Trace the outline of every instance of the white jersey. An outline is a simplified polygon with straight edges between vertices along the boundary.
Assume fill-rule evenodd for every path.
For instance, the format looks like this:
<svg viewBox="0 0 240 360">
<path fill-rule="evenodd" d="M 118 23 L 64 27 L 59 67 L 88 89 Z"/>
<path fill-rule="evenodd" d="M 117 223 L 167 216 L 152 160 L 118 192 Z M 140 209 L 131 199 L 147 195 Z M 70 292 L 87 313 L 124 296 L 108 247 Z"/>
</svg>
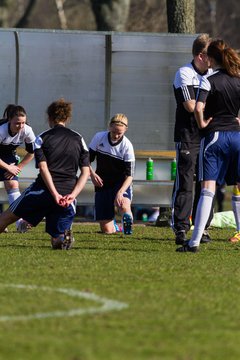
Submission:
<svg viewBox="0 0 240 360">
<path fill-rule="evenodd" d="M 14 153 L 16 149 L 16 148 L 25 143 L 27 151 L 33 153 L 33 145 L 35 140 L 35 136 L 33 131 L 31 127 L 29 125 L 25 124 L 23 128 L 16 134 L 15 135 L 11 134 L 10 126 L 9 122 L 6 122 L 1 125 L 0 126 L 0 156 L 6 154 Z"/>
<path fill-rule="evenodd" d="M 135 160 L 135 156 L 133 146 L 129 139 L 125 136 L 115 143 L 112 142 L 110 138 L 110 133 L 107 131 L 99 132 L 94 136 L 89 145 L 90 157 L 91 163 L 96 157 L 97 163 L 97 167 L 96 172 L 103 180 L 106 187 L 110 187 L 119 182 L 123 182 L 126 176 L 134 176 Z"/>
<path fill-rule="evenodd" d="M 115 158 L 120 160 L 134 162 L 135 160 L 135 156 L 132 144 L 128 138 L 124 135 L 120 140 L 114 143 L 112 143 L 110 139 L 109 132 L 107 131 L 97 132 L 96 134 L 93 138 L 89 145 L 90 148 L 95 151 Z"/>
<path fill-rule="evenodd" d="M 208 74 L 212 74 L 212 69 L 208 69 L 205 73 L 201 73 L 196 67 L 193 61 L 190 63 L 185 65 L 178 69 L 176 73 L 173 85 L 177 105 L 176 112 L 176 117 L 174 133 L 174 142 L 182 142 L 195 143 L 199 144 L 201 139 L 201 133 L 198 127 L 193 113 L 187 111 L 184 107 L 184 102 L 191 100 L 196 100 L 197 94 L 202 76 Z"/>
</svg>

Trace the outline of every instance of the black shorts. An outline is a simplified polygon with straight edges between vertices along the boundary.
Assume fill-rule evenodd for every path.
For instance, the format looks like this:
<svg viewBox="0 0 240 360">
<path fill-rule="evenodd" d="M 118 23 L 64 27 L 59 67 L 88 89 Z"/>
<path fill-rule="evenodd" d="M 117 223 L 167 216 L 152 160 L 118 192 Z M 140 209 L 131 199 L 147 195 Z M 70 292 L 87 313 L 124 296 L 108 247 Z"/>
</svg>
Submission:
<svg viewBox="0 0 240 360">
<path fill-rule="evenodd" d="M 53 237 L 57 237 L 65 231 L 71 229 L 72 224 L 74 217 L 76 213 L 76 200 L 66 208 L 62 207 L 57 204 L 52 196 L 48 190 L 35 182 L 29 186 L 10 206 L 10 210 L 17 216 L 24 219 L 28 222 L 33 226 L 38 225 L 45 217 L 46 223 L 46 232 L 50 234 Z"/>
<path fill-rule="evenodd" d="M 96 192 L 95 195 L 95 220 L 98 221 L 106 220 L 110 220 L 114 219 L 115 215 L 115 210 L 114 203 L 116 195 L 120 188 L 121 188 L 122 184 L 118 184 L 114 186 L 116 187 L 105 189 L 100 189 L 102 190 Z M 132 186 L 130 186 L 123 195 L 123 196 L 128 198 L 131 202 L 132 200 Z"/>
</svg>

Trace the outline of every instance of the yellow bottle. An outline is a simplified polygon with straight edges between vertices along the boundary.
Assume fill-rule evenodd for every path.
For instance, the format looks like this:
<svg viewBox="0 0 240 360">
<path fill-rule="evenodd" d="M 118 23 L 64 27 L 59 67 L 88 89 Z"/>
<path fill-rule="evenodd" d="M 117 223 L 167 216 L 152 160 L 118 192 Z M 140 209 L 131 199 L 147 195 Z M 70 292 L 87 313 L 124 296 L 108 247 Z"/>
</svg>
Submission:
<svg viewBox="0 0 240 360">
<path fill-rule="evenodd" d="M 240 192 L 237 185 L 234 185 L 233 188 L 233 195 L 238 196 L 240 196 Z"/>
</svg>

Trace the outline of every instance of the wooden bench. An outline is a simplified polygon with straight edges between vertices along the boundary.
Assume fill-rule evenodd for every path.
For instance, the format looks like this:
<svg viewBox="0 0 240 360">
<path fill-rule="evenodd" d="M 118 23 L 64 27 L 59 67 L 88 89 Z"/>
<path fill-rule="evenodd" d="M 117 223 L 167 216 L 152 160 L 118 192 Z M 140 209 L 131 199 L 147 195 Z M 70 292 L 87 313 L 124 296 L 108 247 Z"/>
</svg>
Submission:
<svg viewBox="0 0 240 360">
<path fill-rule="evenodd" d="M 159 181 L 133 180 L 133 205 L 154 207 L 159 206 L 170 206 L 171 202 L 172 187 L 173 183 L 172 181 Z M 94 205 L 94 188 L 92 183 L 89 179 L 86 185 L 81 193 L 77 199 L 79 205 Z M 35 180 L 30 178 L 19 178 L 19 185 L 21 192 L 31 184 Z M 0 204 L 8 204 L 8 197 L 3 184 L 1 181 L 0 186 Z"/>
<path fill-rule="evenodd" d="M 148 159 L 150 156 L 152 159 L 173 160 L 176 156 L 176 151 L 172 150 L 137 150 L 136 149 L 135 154 L 136 159 L 142 159 L 140 158 Z"/>
<path fill-rule="evenodd" d="M 162 179 L 158 179 L 150 181 L 145 180 L 145 166 L 146 160 L 150 157 L 157 161 L 165 161 L 165 166 L 169 166 L 170 162 L 175 156 L 175 151 L 135 151 L 136 161 L 136 167 L 142 167 L 142 171 L 139 171 L 140 176 L 134 179 L 133 184 L 133 200 L 132 204 L 135 206 L 150 207 L 170 207 L 171 205 L 173 183 L 170 179 L 170 174 L 167 174 L 169 178 Z M 94 205 L 94 188 L 90 179 L 77 199 L 79 205 Z M 19 186 L 21 192 L 35 180 L 35 177 L 31 176 L 29 177 L 24 175 L 19 177 Z M 4 204 L 8 202 L 8 197 L 6 191 L 5 191 L 3 182 L 0 182 L 0 203 Z M 24 155 L 24 151 L 19 149 L 18 152 L 22 156 Z M 160 166 L 160 171 L 163 167 L 163 162 Z M 32 162 L 32 166 L 34 166 Z M 156 165 L 155 170 L 156 172 Z"/>
</svg>

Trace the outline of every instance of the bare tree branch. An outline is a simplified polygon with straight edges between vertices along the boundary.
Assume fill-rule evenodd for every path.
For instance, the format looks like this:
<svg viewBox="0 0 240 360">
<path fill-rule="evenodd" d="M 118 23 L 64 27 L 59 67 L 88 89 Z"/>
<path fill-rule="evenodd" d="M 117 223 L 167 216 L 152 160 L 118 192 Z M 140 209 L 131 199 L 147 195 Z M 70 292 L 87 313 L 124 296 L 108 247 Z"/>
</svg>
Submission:
<svg viewBox="0 0 240 360">
<path fill-rule="evenodd" d="M 64 10 L 63 5 L 65 1 L 63 0 L 55 0 L 56 5 L 58 13 L 59 21 L 60 21 L 61 29 L 68 29 L 67 22 L 67 21 Z"/>
</svg>

